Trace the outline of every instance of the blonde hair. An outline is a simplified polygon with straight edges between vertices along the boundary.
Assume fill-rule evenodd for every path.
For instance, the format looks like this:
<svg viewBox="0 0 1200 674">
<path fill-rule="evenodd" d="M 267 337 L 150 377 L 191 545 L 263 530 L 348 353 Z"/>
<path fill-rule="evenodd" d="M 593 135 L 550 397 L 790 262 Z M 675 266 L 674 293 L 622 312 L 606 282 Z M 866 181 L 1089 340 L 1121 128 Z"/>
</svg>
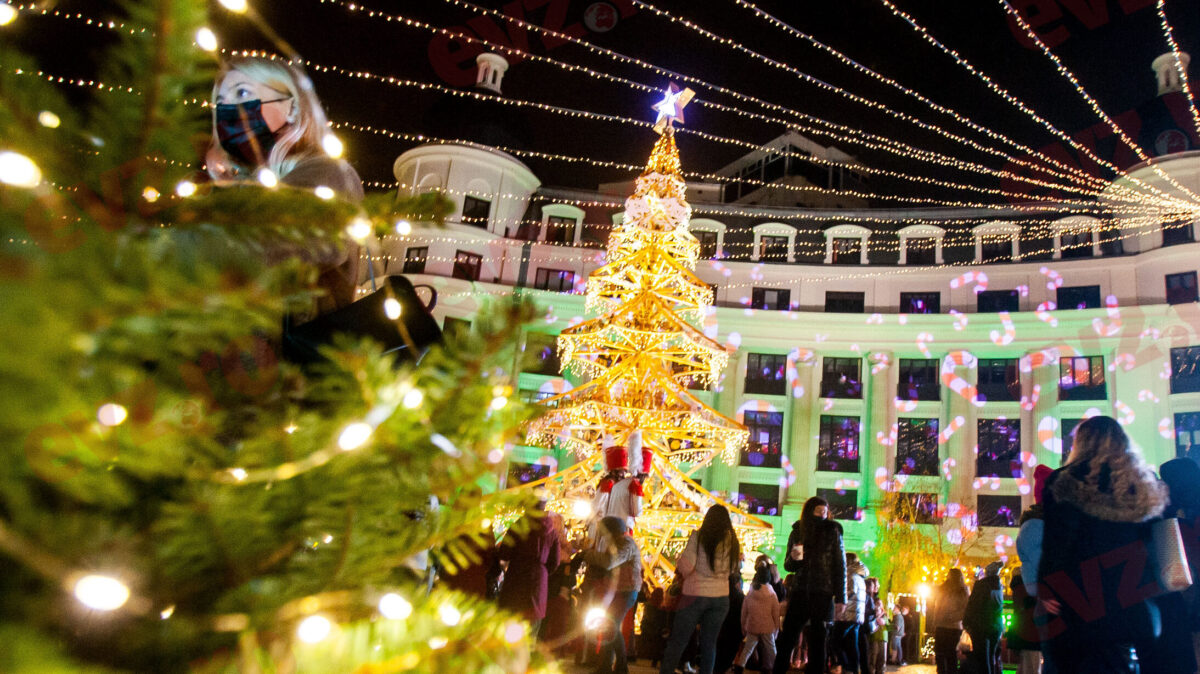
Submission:
<svg viewBox="0 0 1200 674">
<path fill-rule="evenodd" d="M 1078 474 L 1080 480 L 1094 486 L 1100 486 L 1102 472 L 1107 466 L 1111 492 L 1120 496 L 1142 493 L 1146 485 L 1157 485 L 1158 481 L 1152 471 L 1137 452 L 1130 450 L 1128 437 L 1119 423 L 1110 416 L 1094 416 L 1077 425 L 1072 451 L 1066 465 L 1071 466 L 1088 465 L 1087 474 Z"/>
<path fill-rule="evenodd" d="M 296 107 L 296 119 L 281 128 L 267 159 L 265 166 L 282 179 L 304 158 L 324 154 L 322 143 L 328 125 L 326 116 L 316 95 L 311 81 L 298 66 L 277 58 L 240 57 L 224 62 L 214 83 L 213 96 L 215 100 L 222 82 L 231 72 L 236 71 L 280 93 L 291 97 Z M 213 117 L 213 140 L 206 155 L 206 169 L 214 179 L 230 179 L 238 176 L 238 162 L 221 147 L 216 131 L 216 115 L 214 106 Z"/>
</svg>

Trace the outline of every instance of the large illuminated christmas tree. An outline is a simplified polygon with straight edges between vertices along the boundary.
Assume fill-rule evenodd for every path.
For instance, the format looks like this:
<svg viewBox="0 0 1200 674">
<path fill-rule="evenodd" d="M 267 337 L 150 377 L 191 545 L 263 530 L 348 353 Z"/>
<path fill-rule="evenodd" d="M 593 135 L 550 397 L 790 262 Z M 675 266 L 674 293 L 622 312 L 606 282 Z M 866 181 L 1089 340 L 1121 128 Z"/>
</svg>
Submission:
<svg viewBox="0 0 1200 674">
<path fill-rule="evenodd" d="M 535 444 L 567 447 L 580 459 L 575 465 L 541 482 L 551 492 L 551 505 L 579 527 L 594 514 L 579 505 L 589 501 L 603 475 L 602 445 L 606 436 L 621 445 L 638 429 L 655 460 L 645 468 L 644 505 L 634 533 L 651 562 L 656 582 L 668 580 L 674 557 L 712 504 L 728 506 L 745 550 L 757 548 L 771 536 L 771 527 L 703 489 L 688 476 L 717 457 L 732 463 L 748 438 L 744 426 L 712 409 L 689 390 L 690 384 L 712 385 L 727 364 L 727 350 L 695 327 L 714 300 L 711 288 L 693 273 L 699 256 L 699 242 L 688 230 L 690 212 L 671 122 L 678 120 L 691 92 L 672 89 L 658 106 L 660 136 L 626 206 L 624 222 L 611 233 L 607 249 L 607 264 L 591 274 L 587 286 L 587 307 L 600 315 L 563 331 L 557 340 L 564 368 L 587 381 L 544 402 L 551 410 L 534 424 L 529 435 Z"/>
</svg>

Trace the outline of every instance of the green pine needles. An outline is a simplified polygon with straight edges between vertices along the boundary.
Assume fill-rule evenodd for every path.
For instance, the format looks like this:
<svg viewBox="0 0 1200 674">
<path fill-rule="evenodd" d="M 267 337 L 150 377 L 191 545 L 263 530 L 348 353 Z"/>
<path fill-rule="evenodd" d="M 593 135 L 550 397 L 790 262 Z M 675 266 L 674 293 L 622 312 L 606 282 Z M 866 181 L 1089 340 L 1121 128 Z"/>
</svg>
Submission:
<svg viewBox="0 0 1200 674">
<path fill-rule="evenodd" d="M 381 231 L 397 218 L 440 220 L 447 202 L 434 194 L 403 201 L 382 194 L 361 208 L 291 188 L 206 188 L 187 198 L 175 197 L 175 185 L 193 173 L 209 133 L 208 110 L 182 102 L 208 98 L 214 63 L 191 43 L 209 4 L 201 0 L 122 2 L 125 23 L 152 29 L 122 37 L 105 60 L 103 77 L 137 92 L 97 92 L 86 112 L 79 112 L 45 79 L 15 73 L 37 69 L 34 60 L 0 47 L 0 150 L 30 157 L 43 174 L 36 188 L 0 185 L 0 563 L 0 671 L 398 672 L 403 671 L 503 672 L 550 671 L 519 618 L 455 593 L 424 591 L 416 561 L 430 549 L 450 567 L 470 560 L 464 536 L 480 536 L 486 523 L 508 520 L 527 505 L 530 494 L 495 493 L 498 458 L 534 412 L 515 397 L 515 336 L 534 315 L 528 303 L 497 303 L 471 332 L 450 336 L 415 365 L 399 365 L 376 344 L 347 337 L 326 350 L 327 363 L 303 370 L 278 358 L 283 316 L 310 309 L 319 290 L 315 260 L 339 248 L 348 221 L 365 216 Z M 129 592 L 84 590 L 79 579 L 90 574 L 116 581 Z M 57 128 L 38 121 L 42 110 L 56 113 Z"/>
</svg>

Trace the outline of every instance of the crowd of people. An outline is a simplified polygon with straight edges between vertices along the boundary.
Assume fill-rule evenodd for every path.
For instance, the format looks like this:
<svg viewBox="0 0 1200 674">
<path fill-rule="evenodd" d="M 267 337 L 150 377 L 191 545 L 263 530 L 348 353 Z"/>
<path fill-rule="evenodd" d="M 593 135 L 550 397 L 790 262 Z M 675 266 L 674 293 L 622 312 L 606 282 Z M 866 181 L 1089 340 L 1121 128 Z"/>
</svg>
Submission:
<svg viewBox="0 0 1200 674">
<path fill-rule="evenodd" d="M 830 518 L 829 504 L 817 496 L 807 500 L 787 539 L 782 573 L 770 555 L 756 557 L 749 590 L 743 593 L 743 554 L 726 507 L 712 506 L 677 558 L 676 575 L 668 587 L 651 589 L 643 579 L 642 553 L 631 533 L 629 517 L 604 516 L 579 549 L 571 548 L 558 515 L 535 510 L 497 546 L 478 549 L 480 561 L 454 575 L 444 574 L 443 582 L 464 591 L 495 598 L 501 606 L 525 616 L 547 646 L 602 673 L 627 671 L 632 658 L 648 660 L 661 674 L 760 671 L 778 674 L 798 670 L 820 674 L 880 674 L 886 666 L 921 661 L 922 632 L 930 638 L 937 674 L 1000 674 L 1002 649 L 1018 664 L 1020 674 L 1100 673 L 1195 674 L 1200 642 L 1200 599 L 1194 589 L 1169 585 L 1163 572 L 1169 560 L 1183 560 L 1195 578 L 1200 507 L 1200 463 L 1180 458 L 1162 465 L 1161 481 L 1132 448 L 1119 423 L 1108 417 L 1094 417 L 1079 425 L 1069 459 L 1058 471 L 1041 465 L 1034 471 L 1033 504 L 1021 517 L 1009 584 L 1014 616 L 1007 628 L 1004 619 L 1003 561 L 994 561 L 969 580 L 963 569 L 951 568 L 927 600 L 922 627 L 918 601 L 886 602 L 863 561 L 844 547 L 842 524 Z M 1159 540 L 1158 528 L 1175 518 L 1182 524 L 1175 539 L 1186 549 L 1175 554 Z M 636 635 L 632 624 L 638 603 L 645 605 Z"/>
</svg>

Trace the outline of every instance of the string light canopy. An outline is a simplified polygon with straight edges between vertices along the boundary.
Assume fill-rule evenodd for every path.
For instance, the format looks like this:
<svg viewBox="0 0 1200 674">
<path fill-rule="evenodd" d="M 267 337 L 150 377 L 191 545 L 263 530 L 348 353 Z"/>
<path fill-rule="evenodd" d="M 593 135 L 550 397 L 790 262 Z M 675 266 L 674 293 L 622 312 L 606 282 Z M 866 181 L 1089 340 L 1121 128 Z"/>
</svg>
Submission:
<svg viewBox="0 0 1200 674">
<path fill-rule="evenodd" d="M 650 562 L 652 580 L 664 584 L 671 576 L 673 558 L 711 505 L 727 505 L 743 546 L 752 550 L 774 539 L 769 525 L 724 502 L 687 477 L 680 464 L 703 465 L 718 457 L 732 464 L 749 437 L 743 425 L 709 407 L 687 390 L 690 383 L 714 383 L 728 362 L 725 347 L 694 326 L 714 301 L 712 289 L 694 274 L 700 242 L 687 230 L 691 213 L 673 129 L 690 95 L 673 87 L 656 107 L 660 134 L 632 196 L 626 200 L 624 222 L 609 238 L 605 265 L 593 272 L 587 281 L 587 307 L 599 316 L 563 330 L 558 339 L 559 355 L 567 370 L 589 379 L 573 389 L 542 401 L 549 411 L 531 425 L 528 436 L 533 445 L 566 447 L 580 459 L 572 467 L 537 483 L 548 491 L 550 504 L 570 523 L 581 525 L 595 513 L 582 513 L 573 504 L 587 501 L 603 473 L 601 443 L 606 436 L 623 445 L 633 431 L 642 431 L 643 446 L 653 452 L 642 511 L 633 534 Z"/>
</svg>

